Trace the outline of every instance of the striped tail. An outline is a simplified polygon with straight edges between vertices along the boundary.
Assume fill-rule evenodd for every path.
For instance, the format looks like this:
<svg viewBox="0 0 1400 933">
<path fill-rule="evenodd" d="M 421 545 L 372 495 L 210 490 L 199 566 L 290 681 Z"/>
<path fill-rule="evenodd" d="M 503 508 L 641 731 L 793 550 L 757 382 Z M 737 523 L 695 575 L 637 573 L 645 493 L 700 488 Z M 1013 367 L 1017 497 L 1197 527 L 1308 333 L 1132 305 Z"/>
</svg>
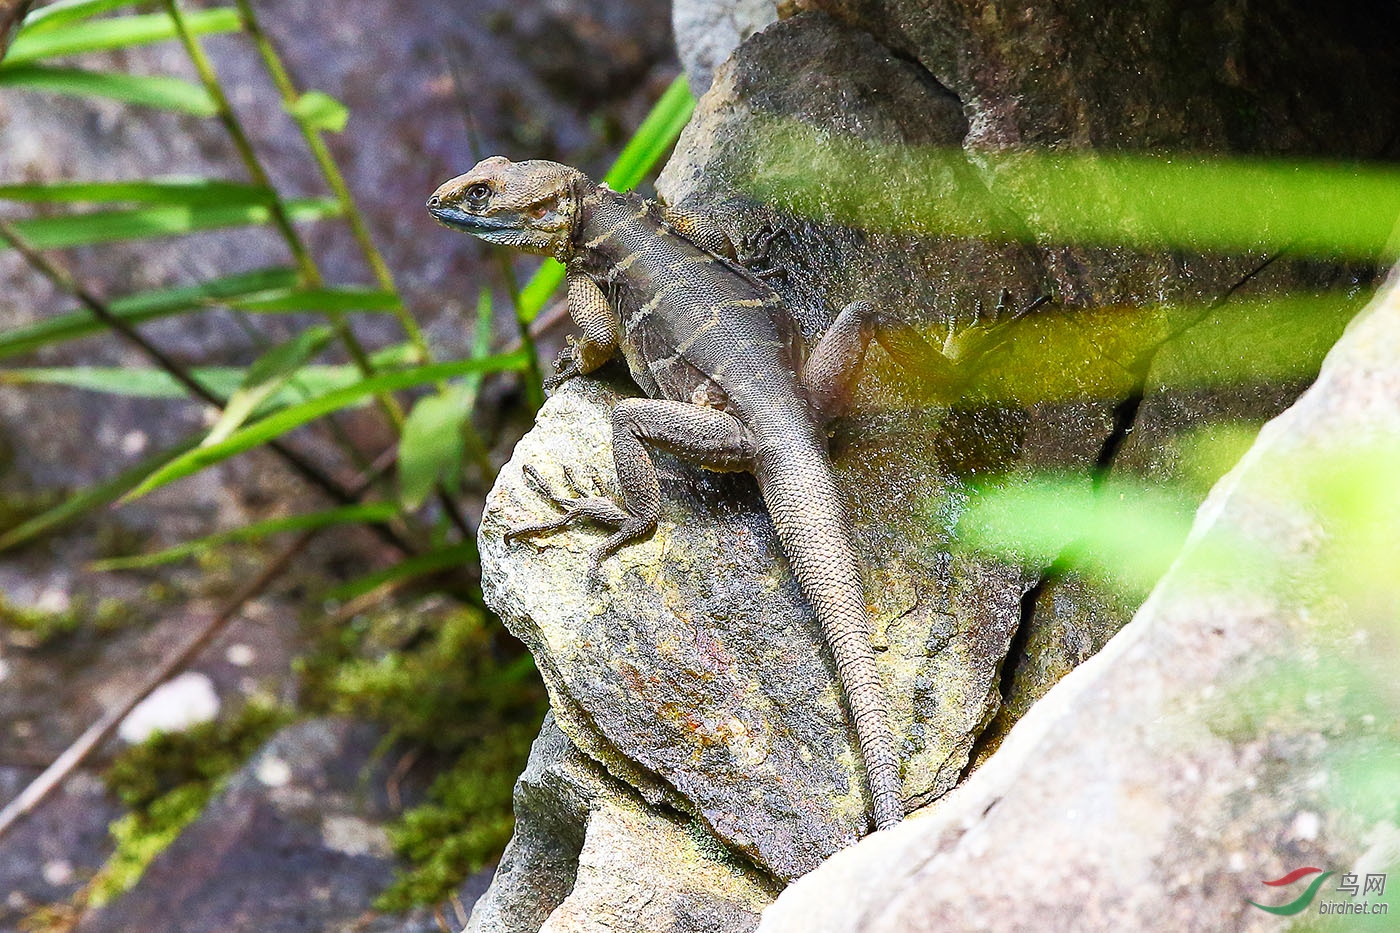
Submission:
<svg viewBox="0 0 1400 933">
<path fill-rule="evenodd" d="M 819 438 L 784 438 L 789 443 L 782 449 L 766 449 L 760 454 L 757 475 L 769 513 L 801 589 L 821 625 L 849 705 L 867 775 L 877 829 L 889 828 L 904 817 L 899 761 L 888 721 L 887 702 L 880 682 L 870 641 L 868 614 L 847 515 L 826 450 Z"/>
</svg>

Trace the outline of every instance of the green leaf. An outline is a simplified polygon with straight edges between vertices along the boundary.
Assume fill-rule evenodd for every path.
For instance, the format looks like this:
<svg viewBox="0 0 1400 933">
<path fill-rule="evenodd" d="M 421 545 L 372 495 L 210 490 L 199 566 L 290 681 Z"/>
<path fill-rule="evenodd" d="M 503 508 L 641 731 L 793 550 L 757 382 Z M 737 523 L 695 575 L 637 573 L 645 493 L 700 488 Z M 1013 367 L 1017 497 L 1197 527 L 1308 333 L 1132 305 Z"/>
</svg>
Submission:
<svg viewBox="0 0 1400 933">
<path fill-rule="evenodd" d="M 283 288 L 296 282 L 296 271 L 285 268 L 262 269 L 188 286 L 178 286 L 110 299 L 108 308 L 118 317 L 132 324 L 206 307 L 241 294 L 263 292 L 276 288 Z M 106 331 L 107 326 L 85 309 L 78 309 L 20 328 L 0 332 L 0 359 Z"/>
<path fill-rule="evenodd" d="M 193 436 L 138 463 L 110 479 L 82 489 L 57 506 L 19 525 L 0 536 L 0 551 L 10 549 L 77 519 L 87 513 L 112 503 L 157 469 L 193 448 L 198 442 L 198 436 Z"/>
<path fill-rule="evenodd" d="M 673 81 L 625 146 L 604 179 L 609 186 L 619 191 L 627 191 L 636 186 L 670 149 L 691 116 L 696 103 L 683 73 Z M 522 320 L 531 321 L 538 315 L 565 279 L 565 268 L 555 260 L 548 258 L 520 291 L 518 312 Z"/>
<path fill-rule="evenodd" d="M 78 366 L 55 368 L 35 367 L 0 371 L 0 385 L 52 385 L 135 398 L 158 399 L 180 399 L 189 397 L 188 389 L 163 370 L 147 368 Z M 289 387 L 277 393 L 259 409 L 259 413 L 297 403 L 354 385 L 363 377 L 357 366 L 348 365 L 306 366 L 297 375 L 295 388 Z M 215 395 L 226 398 L 236 392 L 246 377 L 246 370 L 238 367 L 195 367 L 190 370 L 191 375 Z M 411 348 L 395 347 L 393 353 L 377 354 L 371 358 L 380 368 L 400 365 L 411 356 Z"/>
<path fill-rule="evenodd" d="M 229 398 L 222 413 L 200 446 L 207 447 L 222 441 L 241 425 L 263 404 L 290 382 L 307 362 L 323 351 L 333 336 L 333 329 L 323 326 L 304 329 L 291 340 L 272 348 L 249 367 L 241 385 Z"/>
<path fill-rule="evenodd" d="M 523 351 L 480 359 L 431 364 L 393 373 L 383 374 L 289 407 L 241 429 L 220 443 L 192 451 L 168 465 L 127 496 L 127 500 L 137 498 L 165 484 L 180 479 L 267 442 L 305 424 L 373 395 L 397 391 L 419 385 L 479 372 L 490 372 L 520 369 L 527 365 L 527 358 Z"/>
<path fill-rule="evenodd" d="M 244 204 L 240 205 L 162 205 L 126 210 L 99 211 L 51 217 L 29 218 L 12 222 L 14 229 L 36 249 L 53 249 L 145 238 L 183 235 L 196 231 L 236 226 L 267 224 L 271 218 L 271 210 L 265 205 Z M 294 222 L 340 216 L 341 207 L 338 201 L 328 198 L 309 198 L 286 202 L 286 209 Z"/>
<path fill-rule="evenodd" d="M 23 22 L 22 33 L 38 34 L 87 19 L 110 11 L 142 3 L 145 0 L 57 0 L 32 11 Z"/>
<path fill-rule="evenodd" d="M 13 66 L 0 66 L 0 86 L 82 97 L 105 97 L 128 103 L 207 117 L 217 113 L 217 104 L 203 87 L 181 79 L 167 76 L 143 76 L 60 67 L 21 64 Z"/>
<path fill-rule="evenodd" d="M 169 40 L 178 36 L 175 24 L 166 12 L 83 21 L 60 27 L 52 26 L 36 31 L 26 28 L 19 32 L 4 59 L 5 65 L 14 65 L 51 57 L 118 48 Z M 213 34 L 233 32 L 241 30 L 241 19 L 236 10 L 227 7 L 187 12 L 184 18 L 194 34 Z"/>
<path fill-rule="evenodd" d="M 322 91 L 311 90 L 302 93 L 295 103 L 288 105 L 286 109 L 291 116 L 308 127 L 318 130 L 336 133 L 343 131 L 349 118 L 349 110 L 344 104 Z"/>
<path fill-rule="evenodd" d="M 357 598 L 387 584 L 409 579 L 452 567 L 470 564 L 478 560 L 474 542 L 464 542 L 402 561 L 384 570 L 369 574 L 334 588 L 322 595 L 325 600 L 346 601 Z"/>
<path fill-rule="evenodd" d="M 127 397 L 158 399 L 186 398 L 190 392 L 165 371 L 146 368 L 77 366 L 48 368 L 39 367 L 0 371 L 0 384 L 17 385 L 41 384 L 62 386 Z M 227 368 L 194 368 L 191 372 L 192 377 L 210 391 L 225 396 L 237 386 L 242 370 Z"/>
<path fill-rule="evenodd" d="M 400 497 L 406 510 L 419 509 L 437 484 L 442 481 L 449 492 L 455 490 L 463 461 L 464 447 L 462 430 L 469 412 L 468 396 L 475 393 L 464 386 L 450 386 L 442 394 L 424 396 L 417 401 L 405 422 L 399 444 L 398 465 Z"/>
<path fill-rule="evenodd" d="M 97 571 L 125 570 L 150 567 L 171 563 L 200 554 L 212 548 L 228 543 L 256 540 L 287 531 L 301 531 L 341 524 L 386 522 L 400 514 L 394 503 L 372 503 L 339 507 L 312 513 L 279 518 L 258 522 L 191 541 L 149 554 L 100 560 L 90 564 L 90 569 Z"/>
<path fill-rule="evenodd" d="M 128 202 L 148 204 L 213 205 L 266 205 L 272 202 L 274 195 L 269 189 L 241 182 L 200 178 L 170 178 L 166 179 L 118 181 L 61 181 L 44 183 L 0 185 L 0 199 L 17 201 L 51 203 L 95 203 Z"/>
<path fill-rule="evenodd" d="M 309 289 L 291 289 L 271 291 L 262 295 L 249 295 L 231 302 L 231 306 L 248 312 L 273 313 L 376 311 L 394 311 L 401 307 L 397 293 L 359 286 L 341 286 Z"/>
</svg>

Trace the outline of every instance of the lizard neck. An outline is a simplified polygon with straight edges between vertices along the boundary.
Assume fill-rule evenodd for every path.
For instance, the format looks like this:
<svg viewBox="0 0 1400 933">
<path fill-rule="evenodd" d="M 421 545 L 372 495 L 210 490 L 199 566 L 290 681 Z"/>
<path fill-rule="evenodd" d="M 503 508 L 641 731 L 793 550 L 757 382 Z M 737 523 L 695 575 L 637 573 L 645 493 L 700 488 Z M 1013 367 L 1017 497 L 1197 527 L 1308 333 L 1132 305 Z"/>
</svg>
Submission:
<svg viewBox="0 0 1400 933">
<path fill-rule="evenodd" d="M 660 227 L 654 204 L 633 193 L 619 193 L 601 185 L 596 185 L 579 200 L 579 218 L 571 243 L 570 265 L 592 272 L 603 272 L 625 261 L 641 243 L 655 240 Z"/>
</svg>

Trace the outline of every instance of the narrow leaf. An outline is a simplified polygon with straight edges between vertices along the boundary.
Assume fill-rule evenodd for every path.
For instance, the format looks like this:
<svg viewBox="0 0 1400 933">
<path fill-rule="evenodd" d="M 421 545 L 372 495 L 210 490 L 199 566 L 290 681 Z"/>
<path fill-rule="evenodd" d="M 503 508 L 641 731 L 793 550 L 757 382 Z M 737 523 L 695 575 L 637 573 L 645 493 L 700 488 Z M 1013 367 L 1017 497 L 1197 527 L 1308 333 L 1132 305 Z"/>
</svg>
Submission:
<svg viewBox="0 0 1400 933">
<path fill-rule="evenodd" d="M 105 97 L 128 103 L 202 116 L 212 116 L 218 111 L 215 102 L 203 87 L 181 79 L 167 76 L 143 76 L 60 67 L 21 64 L 13 66 L 0 66 L 0 86 L 82 97 Z"/>
<path fill-rule="evenodd" d="M 312 90 L 303 93 L 295 102 L 285 107 L 291 116 L 308 127 L 322 131 L 338 133 L 344 130 L 349 118 L 349 110 L 345 105 L 333 97 L 321 91 Z"/>
<path fill-rule="evenodd" d="M 222 441 L 245 422 L 262 404 L 271 398 L 294 378 L 300 368 L 323 350 L 333 337 L 332 328 L 322 326 L 309 328 L 300 332 L 291 340 L 272 348 L 249 367 L 241 385 L 229 398 L 220 416 L 201 445 L 207 447 Z"/>
<path fill-rule="evenodd" d="M 13 222 L 15 230 L 37 249 L 53 249 L 145 238 L 183 235 L 197 231 L 227 227 L 266 224 L 272 214 L 266 205 L 159 205 L 128 210 L 100 211 L 51 217 L 29 218 Z M 338 202 L 329 198 L 310 198 L 287 202 L 286 208 L 293 220 L 299 221 L 338 216 L 341 209 Z"/>
<path fill-rule="evenodd" d="M 261 295 L 250 295 L 231 302 L 232 306 L 244 311 L 264 313 L 335 312 L 364 311 L 394 311 L 401 306 L 396 293 L 358 286 L 341 286 L 310 289 L 296 289 L 280 290 Z"/>
<path fill-rule="evenodd" d="M 89 565 L 93 571 L 125 570 L 150 567 L 176 562 L 228 543 L 257 540 L 279 533 L 327 527 L 340 524 L 382 522 L 391 520 L 400 513 L 393 503 L 382 502 L 340 507 L 312 513 L 265 520 L 177 545 L 154 553 L 96 561 Z"/>
<path fill-rule="evenodd" d="M 96 16 L 106 12 L 130 6 L 136 6 L 144 0 L 57 0 L 32 11 L 23 23 L 22 33 L 36 34 L 52 30 Z"/>
<path fill-rule="evenodd" d="M 397 391 L 419 385 L 457 377 L 476 372 L 490 372 L 521 369 L 528 363 L 523 351 L 477 360 L 456 361 L 421 366 L 395 373 L 383 374 L 289 407 L 241 429 L 220 443 L 192 451 L 163 468 L 125 498 L 134 499 L 170 482 L 183 478 L 282 435 L 303 425 L 370 396 Z"/>
<path fill-rule="evenodd" d="M 275 197 L 269 189 L 241 182 L 200 178 L 170 178 L 168 179 L 117 181 L 61 181 L 44 183 L 0 185 L 0 199 L 44 203 L 97 203 L 128 202 L 148 204 L 213 205 L 267 205 Z"/>
<path fill-rule="evenodd" d="M 467 396 L 473 394 L 464 385 L 449 386 L 442 394 L 424 396 L 417 401 L 405 422 L 399 444 L 398 465 L 400 497 L 406 510 L 419 509 L 439 482 L 443 482 L 449 492 L 455 490 L 463 461 L 464 449 L 462 430 L 468 414 Z"/>
<path fill-rule="evenodd" d="M 357 598 L 386 585 L 410 579 L 452 567 L 470 564 L 477 559 L 476 548 L 473 542 L 464 542 L 402 561 L 384 570 L 369 574 L 337 587 L 323 594 L 324 599 L 342 602 Z"/>
<path fill-rule="evenodd" d="M 154 471 L 195 446 L 199 438 L 195 435 L 138 463 L 110 479 L 82 489 L 59 505 L 19 525 L 0 536 L 0 551 L 7 550 L 58 528 L 92 511 L 112 503 Z"/>
<path fill-rule="evenodd" d="M 167 288 L 111 299 L 108 305 L 113 314 L 131 324 L 168 316 L 212 305 L 241 294 L 262 292 L 291 285 L 297 280 L 296 271 L 285 268 L 270 268 L 257 270 L 193 285 Z M 0 333 L 0 359 L 32 351 L 42 347 L 105 332 L 107 328 L 86 309 L 80 309 L 40 321 L 34 324 Z"/>
<path fill-rule="evenodd" d="M 118 48 L 169 40 L 178 36 L 174 22 L 166 12 L 82 21 L 58 28 L 52 27 L 36 31 L 24 29 L 18 34 L 5 58 L 5 65 L 14 65 L 51 57 Z M 238 31 L 242 27 L 238 12 L 229 7 L 187 12 L 184 18 L 194 34 L 214 34 Z"/>
<path fill-rule="evenodd" d="M 45 368 L 37 367 L 0 371 L 0 385 L 52 385 L 135 398 L 158 399 L 180 399 L 189 397 L 188 390 L 162 369 L 111 367 L 80 367 Z M 358 368 L 352 365 L 306 366 L 297 374 L 295 390 L 289 387 L 277 393 L 257 410 L 261 413 L 354 385 L 363 377 Z M 226 398 L 236 392 L 246 377 L 246 370 L 238 367 L 195 367 L 190 370 L 191 375 L 215 395 Z M 396 355 L 393 363 L 383 365 L 399 365 L 403 355 Z"/>
</svg>

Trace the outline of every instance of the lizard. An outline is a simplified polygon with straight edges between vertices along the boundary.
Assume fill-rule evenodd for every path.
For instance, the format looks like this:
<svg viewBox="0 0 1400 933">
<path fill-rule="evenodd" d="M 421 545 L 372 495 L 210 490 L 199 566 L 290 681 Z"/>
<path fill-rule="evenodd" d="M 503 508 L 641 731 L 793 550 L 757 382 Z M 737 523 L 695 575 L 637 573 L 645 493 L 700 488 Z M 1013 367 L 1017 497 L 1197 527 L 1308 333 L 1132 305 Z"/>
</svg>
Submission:
<svg viewBox="0 0 1400 933">
<path fill-rule="evenodd" d="M 733 244 L 720 226 L 707 216 L 611 189 L 566 164 L 540 160 L 515 162 L 495 155 L 438 187 L 426 204 L 438 222 L 491 243 L 557 259 L 566 266 L 567 308 L 583 335 L 569 338 L 547 387 L 594 371 L 620 353 L 646 398 L 623 399 L 612 411 L 613 454 L 622 500 L 584 493 L 567 473 L 572 495 L 553 492 L 526 470 L 561 513 L 553 520 L 508 531 L 507 540 L 534 537 L 586 519 L 614 530 L 590 555 L 591 574 L 611 553 L 654 532 L 660 513 L 660 485 L 648 448 L 666 450 L 710 470 L 753 473 L 784 552 L 833 658 L 862 757 L 876 830 L 893 826 L 905 816 L 899 759 L 870 639 L 870 622 L 850 524 L 827 448 L 827 425 L 847 404 L 873 338 L 905 369 L 951 371 L 953 364 L 909 326 L 859 300 L 846 306 L 809 348 L 795 317 L 772 288 L 739 264 Z"/>
</svg>

